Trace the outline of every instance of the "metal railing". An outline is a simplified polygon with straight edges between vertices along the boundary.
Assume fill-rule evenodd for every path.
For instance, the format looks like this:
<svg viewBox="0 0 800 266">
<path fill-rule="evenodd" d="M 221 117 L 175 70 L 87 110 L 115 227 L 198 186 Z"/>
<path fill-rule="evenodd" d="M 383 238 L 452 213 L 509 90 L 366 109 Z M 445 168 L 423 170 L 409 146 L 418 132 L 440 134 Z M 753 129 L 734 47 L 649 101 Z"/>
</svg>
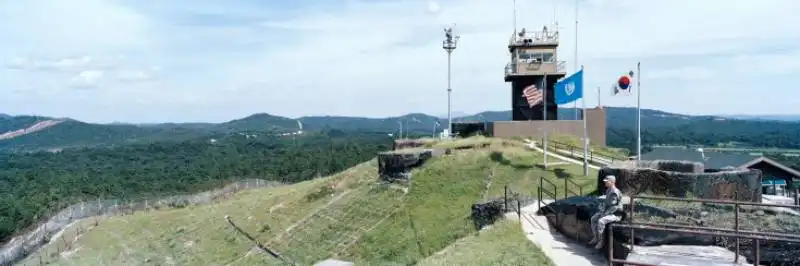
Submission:
<svg viewBox="0 0 800 266">
<path fill-rule="evenodd" d="M 657 265 L 635 262 L 613 258 L 613 242 L 614 238 L 613 229 L 618 227 L 630 229 L 630 251 L 634 250 L 635 229 L 646 230 L 653 230 L 671 232 L 736 238 L 734 263 L 739 263 L 740 251 L 740 239 L 752 239 L 754 247 L 754 264 L 758 265 L 760 261 L 760 241 L 780 241 L 796 243 L 800 243 L 800 235 L 796 234 L 792 234 L 741 230 L 739 223 L 741 205 L 750 206 L 794 208 L 800 208 L 800 206 L 794 205 L 770 204 L 751 202 L 728 200 L 700 199 L 652 196 L 638 196 L 632 195 L 630 201 L 630 212 L 628 223 L 612 223 L 608 231 L 609 236 L 607 240 L 608 250 L 608 265 L 614 265 L 614 263 L 621 263 L 625 265 L 650 266 L 657 266 Z M 700 227 L 670 224 L 648 223 L 644 222 L 638 223 L 634 221 L 635 213 L 635 205 L 636 199 L 662 200 L 695 203 L 727 204 L 734 205 L 734 228 L 732 229 L 709 227 Z M 738 199 L 738 194 L 733 196 Z"/>
<path fill-rule="evenodd" d="M 519 74 L 517 67 L 518 64 L 522 64 L 533 65 L 538 64 L 540 67 L 545 64 L 555 64 L 554 70 L 559 73 L 565 71 L 566 69 L 566 61 L 557 61 L 553 62 L 549 62 L 531 63 L 524 63 L 510 62 L 505 65 L 504 70 L 504 74 L 505 76 L 509 76 Z"/>
<path fill-rule="evenodd" d="M 572 145 L 556 141 L 548 140 L 548 149 L 552 148 L 555 151 L 564 151 L 568 152 L 570 156 L 583 158 L 583 147 L 579 147 Z M 590 161 L 601 163 L 611 163 L 621 161 L 627 161 L 627 158 L 620 157 L 600 152 L 589 150 L 587 154 L 589 162 Z"/>
</svg>

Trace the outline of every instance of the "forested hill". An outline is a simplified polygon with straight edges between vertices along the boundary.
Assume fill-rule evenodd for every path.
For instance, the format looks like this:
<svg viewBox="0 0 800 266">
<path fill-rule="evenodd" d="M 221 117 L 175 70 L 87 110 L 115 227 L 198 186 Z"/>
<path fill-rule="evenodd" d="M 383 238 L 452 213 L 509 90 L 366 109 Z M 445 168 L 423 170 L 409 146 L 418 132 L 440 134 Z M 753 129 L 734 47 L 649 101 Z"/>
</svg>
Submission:
<svg viewBox="0 0 800 266">
<path fill-rule="evenodd" d="M 48 212 L 85 199 L 139 197 L 143 195 L 166 195 L 199 191 L 218 187 L 233 180 L 256 178 L 292 183 L 338 172 L 373 158 L 377 152 L 391 149 L 391 138 L 383 134 L 346 134 L 334 130 L 319 133 L 288 137 L 278 137 L 262 132 L 223 134 L 177 142 L 159 142 L 147 144 L 135 144 L 112 148 L 70 149 L 60 152 L 0 153 L 0 242 L 5 242 L 14 231 L 31 225 L 38 217 L 43 218 Z"/>
<path fill-rule="evenodd" d="M 93 124 L 70 120 L 41 131 L 6 140 L 0 141 L 0 150 L 29 150 L 94 146 L 106 146 L 157 141 L 179 141 L 207 135 L 243 131 L 264 131 L 276 134 L 299 131 L 301 126 L 304 131 L 315 131 L 333 129 L 355 132 L 370 132 L 378 134 L 398 134 L 401 124 L 406 132 L 429 135 L 445 126 L 447 120 L 420 113 L 415 113 L 399 117 L 379 118 L 322 116 L 303 117 L 294 119 L 267 114 L 257 114 L 223 123 L 172 123 L 143 125 L 121 124 Z M 718 116 L 694 116 L 669 113 L 656 110 L 642 109 L 643 144 L 647 145 L 656 144 L 685 144 L 714 145 L 733 142 L 748 146 L 767 147 L 800 148 L 800 123 L 780 121 L 731 119 Z M 632 149 L 635 145 L 636 108 L 605 107 L 607 115 L 608 145 Z M 0 117 L 0 131 L 8 131 L 48 118 L 22 116 L 18 117 Z M 500 121 L 511 119 L 510 111 L 491 111 L 454 119 L 458 121 Z M 560 119 L 574 119 L 574 110 L 563 107 L 559 112 Z"/>
</svg>

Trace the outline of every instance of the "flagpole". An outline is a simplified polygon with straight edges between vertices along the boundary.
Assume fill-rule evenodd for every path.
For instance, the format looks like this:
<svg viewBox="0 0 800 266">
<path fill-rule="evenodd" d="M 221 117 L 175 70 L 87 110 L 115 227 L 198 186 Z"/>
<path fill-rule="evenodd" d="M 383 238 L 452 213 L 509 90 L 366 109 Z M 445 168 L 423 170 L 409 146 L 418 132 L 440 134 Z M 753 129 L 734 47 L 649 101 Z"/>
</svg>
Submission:
<svg viewBox="0 0 800 266">
<path fill-rule="evenodd" d="M 586 97 L 585 92 L 583 88 L 583 81 L 581 78 L 581 86 L 580 84 L 581 89 L 582 97 L 581 96 L 582 110 L 583 130 L 583 140 L 584 144 L 583 146 L 584 176 L 589 176 L 588 147 L 588 141 L 589 143 L 588 136 L 587 127 L 586 104 Z M 581 71 L 585 68 L 581 65 Z"/>
<path fill-rule="evenodd" d="M 575 0 L 575 40 L 574 57 L 575 55 L 574 61 L 575 59 L 574 68 L 574 72 L 578 72 L 578 0 Z M 576 100 L 574 104 L 575 116 L 575 120 L 578 120 L 578 111 L 577 102 Z"/>
<path fill-rule="evenodd" d="M 640 81 L 641 77 L 640 62 L 637 62 L 637 71 L 636 75 L 637 85 L 637 166 L 641 160 L 641 92 Z"/>
<path fill-rule="evenodd" d="M 547 148 L 549 125 L 550 127 L 549 121 L 547 121 L 547 73 L 545 73 L 544 76 L 542 89 L 543 91 L 543 117 L 545 128 L 543 136 L 543 151 L 544 157 L 543 164 L 545 169 L 547 169 L 547 161 L 548 153 Z"/>
<path fill-rule="evenodd" d="M 597 87 L 598 97 L 598 103 L 597 107 L 600 108 L 602 108 L 601 101 L 601 87 L 599 86 Z"/>
</svg>

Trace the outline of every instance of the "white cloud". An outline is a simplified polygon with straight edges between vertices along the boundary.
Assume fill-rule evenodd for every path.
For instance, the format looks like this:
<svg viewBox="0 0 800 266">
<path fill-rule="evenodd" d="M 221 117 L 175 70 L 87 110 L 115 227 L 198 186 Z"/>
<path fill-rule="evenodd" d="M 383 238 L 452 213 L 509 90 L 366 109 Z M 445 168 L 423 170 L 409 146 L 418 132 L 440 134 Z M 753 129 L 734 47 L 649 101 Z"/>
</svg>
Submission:
<svg viewBox="0 0 800 266">
<path fill-rule="evenodd" d="M 0 101 L 11 113 L 49 113 L 94 121 L 141 121 L 145 120 L 218 121 L 261 111 L 292 116 L 316 114 L 385 116 L 411 112 L 444 113 L 446 109 L 446 53 L 441 49 L 442 28 L 454 23 L 462 38 L 453 56 L 453 110 L 472 112 L 509 108 L 509 85 L 503 82 L 502 71 L 509 57 L 506 46 L 512 30 L 511 1 L 451 0 L 347 1 L 335 4 L 324 1 L 278 5 L 265 2 L 151 1 L 120 2 L 109 0 L 52 1 L 32 0 L 16 3 L 0 2 L 0 16 L 7 22 L 0 25 L 0 59 L 13 77 L 0 80 L 0 90 L 23 90 L 14 98 Z M 586 66 L 587 86 L 607 88 L 618 75 L 634 68 L 637 61 L 642 61 L 643 106 L 687 113 L 741 112 L 751 91 L 745 87 L 763 86 L 786 89 L 786 93 L 800 97 L 787 77 L 800 74 L 800 17 L 793 13 L 800 8 L 800 1 L 692 0 L 593 0 L 580 2 L 578 63 Z M 570 71 L 574 63 L 574 1 L 518 1 L 518 27 L 536 28 L 557 18 L 562 26 L 559 59 L 568 61 Z M 763 98 L 760 112 L 800 112 L 781 99 Z M 77 84 L 91 84 L 109 89 L 75 92 L 67 87 Z M 605 105 L 632 105 L 631 98 L 604 98 Z M 80 103 L 101 98 L 116 109 Z M 13 104 L 25 98 L 36 99 L 41 105 Z M 30 91 L 49 91 L 46 99 Z M 590 99 L 598 96 L 594 89 L 586 91 Z M 54 110 L 47 106 L 71 106 Z"/>
<path fill-rule="evenodd" d="M 71 86 L 76 87 L 93 87 L 97 86 L 99 81 L 103 78 L 104 72 L 97 70 L 86 70 L 80 72 L 77 76 L 73 77 L 70 82 Z"/>
</svg>

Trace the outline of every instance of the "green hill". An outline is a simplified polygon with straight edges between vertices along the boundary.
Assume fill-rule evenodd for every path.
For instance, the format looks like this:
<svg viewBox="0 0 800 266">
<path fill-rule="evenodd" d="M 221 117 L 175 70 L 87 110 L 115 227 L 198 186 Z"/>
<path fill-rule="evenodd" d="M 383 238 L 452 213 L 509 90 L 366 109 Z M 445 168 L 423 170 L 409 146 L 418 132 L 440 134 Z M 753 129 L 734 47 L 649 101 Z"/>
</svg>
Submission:
<svg viewBox="0 0 800 266">
<path fill-rule="evenodd" d="M 584 186 L 587 192 L 594 184 L 594 172 L 584 178 L 579 165 L 559 164 L 546 171 L 534 165 L 543 155 L 526 149 L 521 142 L 474 138 L 458 141 L 474 143 L 489 143 L 488 147 L 469 150 L 460 150 L 451 155 L 435 157 L 413 172 L 410 186 L 384 185 L 376 182 L 377 162 L 372 160 L 331 176 L 282 187 L 250 190 L 238 193 L 232 199 L 217 204 L 146 212 L 100 219 L 96 227 L 92 219 L 76 224 L 64 234 L 62 240 L 55 241 L 28 259 L 35 262 L 40 256 L 54 265 L 281 265 L 280 261 L 253 249 L 254 244 L 236 233 L 222 217 L 228 216 L 260 242 L 300 265 L 308 265 L 332 257 L 355 262 L 359 265 L 441 265 L 445 262 L 485 262 L 497 265 L 553 265 L 523 235 L 516 221 L 501 221 L 490 229 L 478 232 L 470 220 L 470 205 L 484 199 L 502 197 L 506 185 L 518 190 L 534 193 L 540 176 L 554 181 L 565 175 Z M 435 147 L 455 146 L 459 143 L 445 142 L 431 144 Z M 481 249 L 480 253 L 469 253 Z"/>
</svg>

